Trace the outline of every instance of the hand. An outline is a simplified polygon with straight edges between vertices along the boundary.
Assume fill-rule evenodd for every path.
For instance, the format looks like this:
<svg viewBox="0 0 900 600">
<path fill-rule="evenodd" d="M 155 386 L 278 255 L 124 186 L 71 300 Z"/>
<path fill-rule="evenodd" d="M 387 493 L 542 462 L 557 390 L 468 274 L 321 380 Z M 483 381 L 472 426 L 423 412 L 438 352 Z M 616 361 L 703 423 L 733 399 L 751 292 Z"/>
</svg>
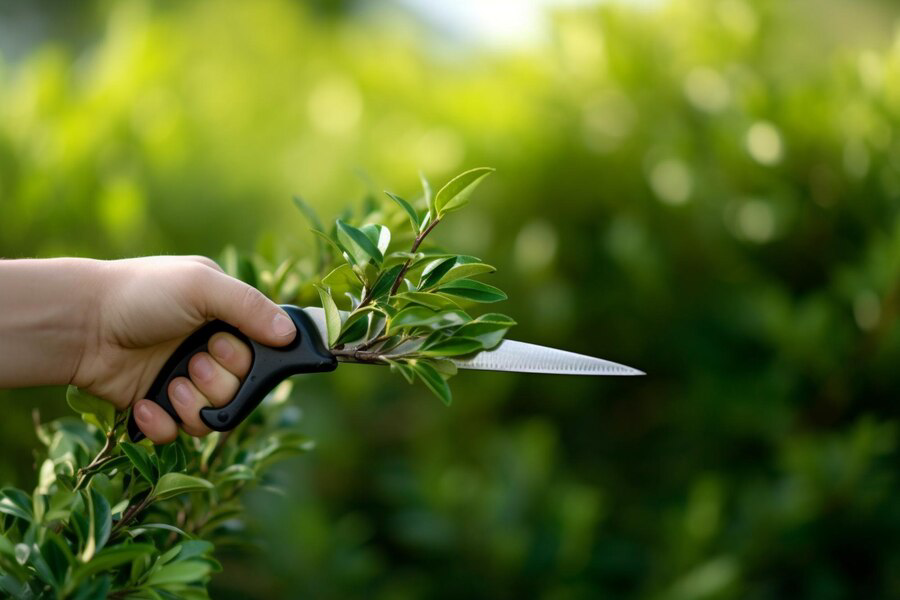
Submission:
<svg viewBox="0 0 900 600">
<path fill-rule="evenodd" d="M 160 406 L 142 398 L 167 359 L 188 335 L 208 321 L 217 318 L 235 326 L 248 336 L 266 345 L 279 346 L 289 343 L 296 334 L 294 323 L 279 307 L 254 288 L 224 274 L 215 262 L 205 257 L 149 257 L 99 263 L 93 318 L 87 329 L 89 333 L 71 383 L 123 409 L 133 404 L 136 422 L 145 435 L 155 443 L 165 443 L 173 440 L 177 433 L 176 423 Z M 199 418 L 199 410 L 206 406 L 222 406 L 231 400 L 250 367 L 252 356 L 249 347 L 230 334 L 220 332 L 209 340 L 209 353 L 197 353 L 189 363 L 190 378 L 176 378 L 170 384 L 168 394 L 182 422 L 181 428 L 190 435 L 201 436 L 211 432 Z"/>
</svg>

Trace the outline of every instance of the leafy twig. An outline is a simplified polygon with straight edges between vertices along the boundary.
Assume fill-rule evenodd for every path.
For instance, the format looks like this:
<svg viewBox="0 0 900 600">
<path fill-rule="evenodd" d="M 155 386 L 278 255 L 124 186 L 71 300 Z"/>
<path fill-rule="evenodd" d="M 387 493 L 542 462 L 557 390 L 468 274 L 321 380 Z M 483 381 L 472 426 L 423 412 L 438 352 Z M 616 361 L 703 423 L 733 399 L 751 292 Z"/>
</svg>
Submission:
<svg viewBox="0 0 900 600">
<path fill-rule="evenodd" d="M 422 242 L 425 238 L 440 222 L 440 218 L 436 218 L 427 228 L 417 235 L 412 245 L 410 252 L 415 253 Z M 390 295 L 396 294 L 412 262 L 412 258 L 408 258 L 398 274 L 391 288 Z"/>
<path fill-rule="evenodd" d="M 128 507 L 119 520 L 112 528 L 111 534 L 115 534 L 119 531 L 130 521 L 149 505 L 152 501 L 152 494 L 149 490 L 148 492 L 141 501 Z"/>
<path fill-rule="evenodd" d="M 78 491 L 87 484 L 91 476 L 97 472 L 104 464 L 113 459 L 112 453 L 116 446 L 116 441 L 118 429 L 124 422 L 127 413 L 123 412 L 118 415 L 112 428 L 107 432 L 105 442 L 103 447 L 87 466 L 79 470 L 77 482 L 73 491 Z"/>
</svg>

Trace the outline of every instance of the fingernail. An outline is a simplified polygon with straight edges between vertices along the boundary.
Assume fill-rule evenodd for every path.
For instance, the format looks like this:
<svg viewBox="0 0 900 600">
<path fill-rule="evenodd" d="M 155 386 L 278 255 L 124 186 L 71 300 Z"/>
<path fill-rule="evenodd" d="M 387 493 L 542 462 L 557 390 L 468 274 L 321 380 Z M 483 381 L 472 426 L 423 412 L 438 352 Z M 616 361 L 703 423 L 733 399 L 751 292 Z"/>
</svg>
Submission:
<svg viewBox="0 0 900 600">
<path fill-rule="evenodd" d="M 175 402 L 184 408 L 190 408 L 192 401 L 192 396 L 186 384 L 182 382 L 178 382 L 173 389 L 173 395 Z"/>
<path fill-rule="evenodd" d="M 200 355 L 191 364 L 192 368 L 191 373 L 198 378 L 205 381 L 212 379 L 214 372 L 213 367 L 209 360 L 204 356 Z"/>
<path fill-rule="evenodd" d="M 152 419 L 152 414 L 150 410 L 146 405 L 142 403 L 137 405 L 135 409 L 136 419 L 143 424 L 149 424 Z"/>
<path fill-rule="evenodd" d="M 279 313 L 274 317 L 273 324 L 273 332 L 279 337 L 287 337 L 295 332 L 295 326 L 292 320 L 285 314 Z"/>
<path fill-rule="evenodd" d="M 232 356 L 234 352 L 234 350 L 230 342 L 224 338 L 221 337 L 214 340 L 210 348 L 213 354 L 218 358 L 226 360 Z"/>
</svg>

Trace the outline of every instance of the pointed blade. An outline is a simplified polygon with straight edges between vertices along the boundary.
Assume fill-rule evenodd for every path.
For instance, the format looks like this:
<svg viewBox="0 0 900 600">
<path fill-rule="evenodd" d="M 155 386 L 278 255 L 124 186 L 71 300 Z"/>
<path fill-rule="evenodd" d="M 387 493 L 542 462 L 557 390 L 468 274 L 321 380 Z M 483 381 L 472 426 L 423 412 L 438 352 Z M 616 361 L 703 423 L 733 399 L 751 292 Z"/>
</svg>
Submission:
<svg viewBox="0 0 900 600">
<path fill-rule="evenodd" d="M 470 358 L 453 360 L 457 367 L 463 369 L 550 374 L 608 376 L 630 376 L 645 375 L 642 371 L 610 361 L 575 353 L 523 342 L 504 340 L 500 345 L 492 350 L 482 352 Z M 322 339 L 327 339 L 327 331 L 324 310 L 318 307 L 309 307 L 303 309 L 312 319 Z"/>
<path fill-rule="evenodd" d="M 504 340 L 499 346 L 492 350 L 482 352 L 470 358 L 452 361 L 461 369 L 467 369 L 549 374 L 603 376 L 628 376 L 645 375 L 642 371 L 617 363 L 589 356 L 542 346 L 513 340 Z"/>
</svg>

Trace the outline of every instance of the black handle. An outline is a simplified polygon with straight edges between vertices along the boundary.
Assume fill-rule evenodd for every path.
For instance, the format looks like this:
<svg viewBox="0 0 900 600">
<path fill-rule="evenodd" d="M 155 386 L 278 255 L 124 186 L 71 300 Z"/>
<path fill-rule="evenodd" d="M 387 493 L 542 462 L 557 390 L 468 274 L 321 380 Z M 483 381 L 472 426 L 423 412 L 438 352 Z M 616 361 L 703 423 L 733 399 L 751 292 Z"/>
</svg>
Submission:
<svg viewBox="0 0 900 600">
<path fill-rule="evenodd" d="M 181 422 L 168 397 L 168 387 L 173 378 L 181 376 L 188 377 L 188 363 L 195 354 L 206 351 L 208 342 L 212 335 L 219 332 L 231 333 L 248 345 L 253 353 L 252 365 L 236 395 L 229 404 L 219 408 L 207 407 L 200 410 L 201 420 L 210 428 L 217 431 L 231 430 L 241 423 L 276 385 L 289 376 L 294 374 L 333 371 L 337 366 L 337 360 L 326 348 L 312 319 L 298 306 L 282 305 L 297 327 L 297 335 L 289 345 L 277 348 L 266 346 L 252 340 L 232 326 L 220 320 L 209 322 L 189 336 L 175 351 L 163 367 L 150 387 L 145 397 L 161 406 L 177 423 Z M 137 426 L 133 413 L 129 416 L 128 431 L 131 440 L 137 442 L 145 437 Z"/>
</svg>

